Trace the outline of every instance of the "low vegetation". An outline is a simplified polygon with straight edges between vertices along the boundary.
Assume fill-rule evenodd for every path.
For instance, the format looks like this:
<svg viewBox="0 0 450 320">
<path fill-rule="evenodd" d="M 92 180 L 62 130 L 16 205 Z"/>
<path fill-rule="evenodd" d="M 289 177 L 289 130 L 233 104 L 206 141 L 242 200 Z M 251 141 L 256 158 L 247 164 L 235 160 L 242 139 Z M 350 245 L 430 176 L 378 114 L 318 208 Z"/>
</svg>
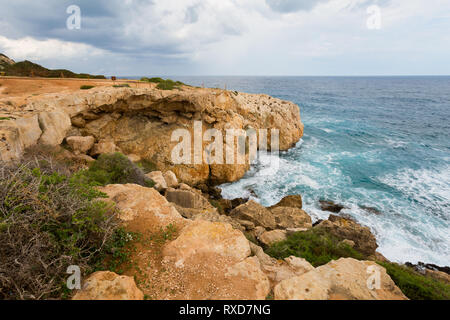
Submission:
<svg viewBox="0 0 450 320">
<path fill-rule="evenodd" d="M 95 189 L 94 184 L 73 175 L 63 165 L 42 159 L 35 158 L 35 160 L 12 165 L 0 164 L 0 299 L 32 299 L 69 298 L 69 293 L 66 284 L 68 266 L 73 265 L 79 266 L 83 275 L 96 271 L 101 267 L 106 257 L 111 257 L 110 262 L 120 256 L 129 238 L 127 232 L 120 228 L 116 220 L 114 207 L 101 200 L 105 195 Z"/>
<path fill-rule="evenodd" d="M 266 253 L 275 258 L 279 259 L 283 259 L 290 256 L 295 256 L 304 258 L 315 267 L 325 264 L 332 260 L 336 260 L 342 257 L 351 257 L 357 259 L 361 259 L 365 258 L 362 254 L 346 244 L 342 244 L 340 240 L 322 230 L 314 228 L 304 232 L 298 232 L 291 235 L 285 240 L 280 242 L 275 243 L 267 249 Z"/>
<path fill-rule="evenodd" d="M 304 258 L 315 267 L 325 264 L 332 260 L 336 260 L 343 257 L 349 257 L 361 260 L 368 259 L 363 254 L 347 245 L 340 243 L 340 240 L 322 230 L 314 228 L 304 232 L 295 233 L 287 238 L 287 240 L 276 243 L 267 249 L 266 253 L 275 258 L 282 259 L 291 256 L 291 255 Z M 438 280 L 421 274 L 409 267 L 389 262 L 377 262 L 387 270 L 387 272 L 394 282 L 409 299 L 416 300 L 446 300 L 450 299 L 450 284 Z"/>
<path fill-rule="evenodd" d="M 178 81 L 174 81 L 170 79 L 163 79 L 158 77 L 150 78 L 144 77 L 139 80 L 145 82 L 155 83 L 157 84 L 157 88 L 163 90 L 167 90 L 180 89 L 182 85 L 186 85 L 182 82 Z"/>
<path fill-rule="evenodd" d="M 80 89 L 83 90 L 88 90 L 94 88 L 94 86 L 90 85 L 84 85 L 80 86 Z"/>
<path fill-rule="evenodd" d="M 379 262 L 380 265 L 384 267 L 391 278 L 401 290 L 409 299 L 416 300 L 450 300 L 450 284 L 425 276 L 406 266 L 393 263 L 383 262 Z"/>
<path fill-rule="evenodd" d="M 144 159 L 136 163 L 137 166 L 146 174 L 150 172 L 158 170 L 156 164 L 148 160 Z"/>
<path fill-rule="evenodd" d="M 125 83 L 126 84 L 121 84 L 113 85 L 114 88 L 121 88 L 125 87 L 129 88 L 130 86 L 129 84 Z"/>
<path fill-rule="evenodd" d="M 147 187 L 153 187 L 154 183 L 150 178 L 146 177 L 142 169 L 132 162 L 124 155 L 120 153 L 114 153 L 112 154 L 103 154 L 94 162 L 93 162 L 87 170 L 82 170 L 75 175 L 76 178 L 85 183 L 100 185 L 102 186 L 110 184 L 121 184 L 132 183 Z"/>
<path fill-rule="evenodd" d="M 28 77 L 33 76 L 38 77 L 61 78 L 68 78 L 91 79 L 107 79 L 102 75 L 92 75 L 83 73 L 79 74 L 73 72 L 65 69 L 60 69 L 54 70 L 48 69 L 39 65 L 26 60 L 26 61 L 19 62 L 9 65 L 4 65 L 3 73 L 4 72 L 6 76 L 19 76 Z"/>
</svg>

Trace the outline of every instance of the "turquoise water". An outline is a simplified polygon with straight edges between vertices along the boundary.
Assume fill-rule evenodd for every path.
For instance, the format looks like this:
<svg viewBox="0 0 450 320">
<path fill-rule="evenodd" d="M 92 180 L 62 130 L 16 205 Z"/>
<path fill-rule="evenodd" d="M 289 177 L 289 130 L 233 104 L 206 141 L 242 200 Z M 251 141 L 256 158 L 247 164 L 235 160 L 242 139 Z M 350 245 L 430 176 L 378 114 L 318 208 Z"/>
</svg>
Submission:
<svg viewBox="0 0 450 320">
<path fill-rule="evenodd" d="M 295 148 L 280 154 L 280 170 L 273 176 L 257 175 L 261 168 L 257 165 L 240 181 L 222 186 L 223 195 L 228 198 L 248 196 L 265 205 L 272 205 L 288 194 L 302 194 L 306 211 L 315 219 L 326 219 L 330 213 L 321 211 L 318 203 L 319 199 L 331 200 L 346 206 L 342 213 L 353 217 L 362 224 L 369 226 L 377 237 L 380 252 L 393 261 L 406 262 L 420 261 L 450 266 L 450 77 L 181 77 L 176 79 L 195 85 L 203 85 L 255 93 L 264 93 L 294 102 L 300 106 L 302 120 L 305 126 L 304 136 Z M 374 207 L 380 211 L 379 215 L 364 210 L 360 206 Z"/>
</svg>

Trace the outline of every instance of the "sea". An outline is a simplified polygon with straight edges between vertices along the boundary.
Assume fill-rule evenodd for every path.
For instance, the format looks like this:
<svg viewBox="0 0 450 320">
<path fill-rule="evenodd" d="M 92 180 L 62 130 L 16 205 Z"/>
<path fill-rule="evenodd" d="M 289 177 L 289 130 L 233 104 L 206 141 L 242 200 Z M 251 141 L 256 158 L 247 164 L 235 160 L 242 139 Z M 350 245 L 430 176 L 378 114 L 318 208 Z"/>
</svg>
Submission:
<svg viewBox="0 0 450 320">
<path fill-rule="evenodd" d="M 266 77 L 232 76 L 175 76 L 170 78 L 192 85 L 226 89 L 252 93 L 262 93 L 293 102 L 299 106 L 305 134 L 293 149 L 277 154 L 262 153 L 249 172 L 238 182 L 221 185 L 222 195 L 226 198 L 248 197 L 266 206 L 275 204 L 286 195 L 301 194 L 303 198 L 304 210 L 310 214 L 314 221 L 327 218 L 331 212 L 321 211 L 319 200 L 333 201 L 346 207 L 338 214 L 351 217 L 371 229 L 377 239 L 378 251 L 392 261 L 416 263 L 420 261 L 450 267 L 450 76 L 384 77 Z M 269 157 L 278 157 L 279 169 L 268 175 L 263 159 Z"/>
</svg>

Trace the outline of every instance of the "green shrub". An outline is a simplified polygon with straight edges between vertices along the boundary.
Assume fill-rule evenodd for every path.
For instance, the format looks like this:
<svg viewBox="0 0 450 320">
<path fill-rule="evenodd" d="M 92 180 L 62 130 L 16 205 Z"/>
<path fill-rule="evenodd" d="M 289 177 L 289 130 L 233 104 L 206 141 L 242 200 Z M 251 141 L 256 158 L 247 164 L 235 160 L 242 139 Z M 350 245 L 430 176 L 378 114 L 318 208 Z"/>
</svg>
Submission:
<svg viewBox="0 0 450 320">
<path fill-rule="evenodd" d="M 83 90 L 88 90 L 94 88 L 94 86 L 90 85 L 84 85 L 80 86 L 80 89 Z"/>
<path fill-rule="evenodd" d="M 142 169 L 145 174 L 146 172 L 146 174 L 150 172 L 158 170 L 156 164 L 148 160 L 144 159 L 136 163 L 137 166 Z"/>
<path fill-rule="evenodd" d="M 89 169 L 80 172 L 76 175 L 79 180 L 86 182 L 104 186 L 110 184 L 121 184 L 132 183 L 147 187 L 153 187 L 154 183 L 150 178 L 146 177 L 142 169 L 129 160 L 126 156 L 120 153 L 115 153 L 111 154 L 101 154 L 98 159 L 90 165 Z"/>
<path fill-rule="evenodd" d="M 377 262 L 384 267 L 389 275 L 395 283 L 408 298 L 414 300 L 450 300 L 450 285 L 432 278 L 430 278 L 420 274 L 411 268 L 393 263 L 383 262 Z"/>
<path fill-rule="evenodd" d="M 115 240 L 122 233 L 115 218 L 115 211 L 114 207 L 99 199 L 107 196 L 97 190 L 90 184 L 66 173 L 69 170 L 58 170 L 59 166 L 48 160 L 43 161 L 37 160 L 33 162 L 16 163 L 15 165 L 0 163 L 0 299 L 36 299 L 67 298 L 70 293 L 66 286 L 67 272 L 68 265 L 78 265 L 84 276 L 96 270 L 106 257 L 122 250 L 124 243 Z"/>
<path fill-rule="evenodd" d="M 163 90 L 167 90 L 180 89 L 181 86 L 186 84 L 179 81 L 174 81 L 170 79 L 165 79 L 167 80 L 158 77 L 150 78 L 143 77 L 142 79 L 141 77 L 141 81 L 153 83 L 157 83 L 157 88 Z"/>
<path fill-rule="evenodd" d="M 336 260 L 342 257 L 350 257 L 361 260 L 365 257 L 353 248 L 345 244 L 340 243 L 340 240 L 322 230 L 314 228 L 304 232 L 298 232 L 288 236 L 286 240 L 272 244 L 265 252 L 276 259 L 283 259 L 292 255 L 295 256 L 304 258 L 315 267 L 325 264 L 332 260 Z"/>
<path fill-rule="evenodd" d="M 114 88 L 117 88 L 128 87 L 129 89 L 130 85 L 126 83 L 127 84 L 123 84 L 113 85 Z"/>
</svg>

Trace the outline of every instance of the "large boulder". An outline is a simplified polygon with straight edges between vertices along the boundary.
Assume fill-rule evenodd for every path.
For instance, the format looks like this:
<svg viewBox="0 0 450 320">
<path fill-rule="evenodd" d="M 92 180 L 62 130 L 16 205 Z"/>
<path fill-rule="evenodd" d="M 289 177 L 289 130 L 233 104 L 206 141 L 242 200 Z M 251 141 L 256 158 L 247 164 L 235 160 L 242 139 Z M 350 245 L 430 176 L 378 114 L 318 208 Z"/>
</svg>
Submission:
<svg viewBox="0 0 450 320">
<path fill-rule="evenodd" d="M 154 188 L 158 190 L 159 191 L 167 189 L 167 184 L 165 179 L 161 171 L 153 171 L 145 175 L 153 181 L 155 182 L 155 184 Z"/>
<path fill-rule="evenodd" d="M 278 260 L 273 258 L 269 256 L 264 252 L 262 248 L 253 243 L 250 243 L 250 247 L 253 255 L 257 258 L 260 263 L 262 269 L 269 279 L 272 287 L 276 286 L 279 283 L 284 280 L 299 276 L 312 270 L 314 270 L 314 268 L 309 262 L 302 258 L 291 256 L 282 260 Z"/>
<path fill-rule="evenodd" d="M 271 208 L 270 210 L 274 217 L 278 228 L 284 229 L 293 228 L 305 228 L 307 229 L 312 227 L 312 221 L 310 216 L 304 211 L 296 207 L 289 207 L 277 206 L 279 207 Z"/>
<path fill-rule="evenodd" d="M 181 232 L 177 239 L 164 246 L 163 253 L 163 264 L 170 273 L 171 277 L 176 277 L 176 288 L 182 288 L 183 292 L 178 298 L 189 299 L 210 299 L 214 300 L 221 299 L 244 300 L 265 299 L 270 289 L 268 278 L 262 270 L 258 259 L 249 256 L 251 252 L 249 242 L 241 232 L 235 229 L 228 223 L 212 222 L 201 220 L 196 220 L 187 225 Z"/>
<path fill-rule="evenodd" d="M 60 111 L 51 111 L 47 112 L 43 112 L 39 114 L 39 125 L 43 132 L 39 140 L 40 144 L 55 146 L 61 144 L 66 136 L 67 133 L 71 127 L 71 121 L 69 115 L 64 112 Z"/>
<path fill-rule="evenodd" d="M 11 121 L 0 121 L 0 160 L 5 161 L 9 161 L 19 159 L 23 153 L 24 149 L 23 144 L 20 138 L 20 133 L 19 129 L 15 123 Z"/>
<path fill-rule="evenodd" d="M 121 276 L 109 271 L 99 271 L 101 272 L 96 272 L 91 275 L 84 281 L 82 289 L 78 291 L 72 299 L 73 300 L 144 300 L 144 293 L 137 287 L 133 278 L 128 276 Z"/>
<path fill-rule="evenodd" d="M 264 232 L 263 234 L 258 237 L 258 239 L 263 245 L 267 247 L 274 243 L 286 240 L 287 235 L 285 230 L 272 230 L 270 231 Z"/>
<path fill-rule="evenodd" d="M 24 148 L 27 148 L 36 145 L 39 140 L 40 136 L 42 135 L 42 131 L 39 125 L 39 119 L 37 114 L 28 117 L 18 118 L 15 122 L 19 130 L 20 134 L 20 138 L 23 144 Z"/>
<path fill-rule="evenodd" d="M 108 201 L 113 202 L 118 210 L 118 218 L 132 229 L 148 231 L 158 231 L 162 228 L 164 228 L 170 224 L 184 223 L 184 220 L 177 210 L 162 196 L 154 188 L 147 188 L 133 184 L 116 184 L 99 188 L 100 191 L 106 193 L 109 197 Z"/>
<path fill-rule="evenodd" d="M 82 137 L 84 136 L 72 136 L 65 139 L 67 143 L 71 149 L 76 155 L 80 154 L 84 154 L 88 152 L 94 145 L 96 139 L 92 136 Z"/>
<path fill-rule="evenodd" d="M 97 143 L 93 146 L 90 152 L 90 155 L 95 156 L 103 154 L 108 154 L 113 153 L 120 150 L 118 149 L 114 141 L 110 139 L 102 139 Z"/>
<path fill-rule="evenodd" d="M 301 195 L 290 195 L 286 196 L 276 204 L 271 207 L 271 208 L 280 207 L 288 207 L 302 209 L 302 199 Z"/>
<path fill-rule="evenodd" d="M 206 198 L 202 195 L 200 191 L 193 189 L 176 189 L 170 188 L 166 190 L 165 195 L 168 201 L 173 203 L 179 206 L 184 208 L 203 209 L 213 209 L 213 207 Z"/>
<path fill-rule="evenodd" d="M 233 229 L 230 224 L 217 222 L 211 222 L 203 220 L 196 220 L 185 227 L 179 237 L 167 245 L 164 250 L 164 256 L 174 258 L 177 265 L 182 265 L 184 261 L 199 254 L 206 254 L 228 258 L 236 262 L 241 261 L 250 255 L 250 249 L 248 241 L 240 231 Z"/>
<path fill-rule="evenodd" d="M 239 277 L 243 279 L 251 285 L 250 289 L 254 292 L 254 298 L 257 300 L 264 300 L 269 293 L 271 288 L 269 279 L 266 275 L 261 269 L 259 261 L 256 257 L 249 257 L 244 260 L 235 264 L 227 269 L 226 276 L 231 277 Z"/>
<path fill-rule="evenodd" d="M 370 261 L 360 261 L 350 258 L 342 258 L 336 261 L 332 261 L 327 264 L 310 271 L 300 276 L 287 279 L 280 282 L 274 289 L 274 295 L 276 300 L 406 300 L 406 297 L 387 274 L 385 269 L 374 262 Z"/>
<path fill-rule="evenodd" d="M 231 211 L 230 216 L 237 219 L 243 220 L 247 220 L 253 222 L 257 226 L 261 226 L 267 229 L 276 229 L 277 224 L 276 223 L 275 218 L 271 212 L 266 208 L 252 200 L 237 207 Z"/>
<path fill-rule="evenodd" d="M 178 186 L 178 180 L 176 176 L 173 172 L 169 170 L 170 171 L 166 171 L 163 175 L 168 187 L 175 188 Z"/>
<path fill-rule="evenodd" d="M 355 243 L 354 248 L 366 255 L 369 256 L 375 255 L 375 251 L 378 247 L 375 236 L 371 232 L 369 228 L 362 226 L 356 222 L 350 219 L 337 216 L 331 214 L 328 219 L 321 222 L 314 228 L 320 228 L 340 239 L 343 240 L 347 239 L 352 241 Z"/>
</svg>

